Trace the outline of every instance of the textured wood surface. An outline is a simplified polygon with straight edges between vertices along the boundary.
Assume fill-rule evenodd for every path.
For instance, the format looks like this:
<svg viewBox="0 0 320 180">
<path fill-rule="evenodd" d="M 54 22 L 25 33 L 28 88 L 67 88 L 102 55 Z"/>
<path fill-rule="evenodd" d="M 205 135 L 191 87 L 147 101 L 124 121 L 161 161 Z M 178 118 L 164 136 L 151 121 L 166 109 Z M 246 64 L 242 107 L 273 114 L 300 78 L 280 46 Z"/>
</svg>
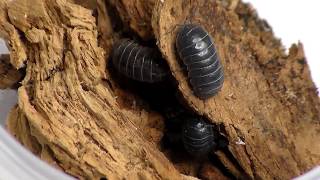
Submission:
<svg viewBox="0 0 320 180">
<path fill-rule="evenodd" d="M 320 101 L 310 75 L 304 54 L 302 44 L 293 45 L 287 55 L 278 38 L 274 37 L 272 30 L 266 22 L 258 18 L 252 7 L 237 0 L 198 1 L 168 0 L 151 1 L 139 0 L 103 1 L 29 0 L 16 1 L 2 0 L 0 4 L 0 36 L 6 40 L 10 50 L 10 61 L 12 69 L 25 68 L 26 74 L 18 90 L 19 101 L 8 117 L 8 130 L 25 146 L 48 163 L 80 179 L 98 179 L 104 177 L 111 179 L 197 179 L 193 175 L 203 179 L 227 179 L 231 177 L 250 179 L 289 179 L 305 172 L 320 163 L 320 120 Z M 184 154 L 178 154 L 169 149 L 163 150 L 160 143 L 164 130 L 163 115 L 152 110 L 144 100 L 132 91 L 122 88 L 112 74 L 109 65 L 111 49 L 114 43 L 123 36 L 131 35 L 144 40 L 156 39 L 157 44 L 170 68 L 183 102 L 195 112 L 208 118 L 211 122 L 219 124 L 221 133 L 229 139 L 229 147 L 214 153 L 225 167 L 223 171 L 209 160 L 197 161 Z M 174 46 L 177 27 L 190 22 L 200 24 L 208 30 L 215 42 L 225 70 L 225 84 L 218 95 L 207 100 L 201 100 L 194 96 L 180 65 Z M 0 67 L 0 79 L 4 77 L 1 68 L 6 66 L 2 61 Z M 0 87 L 8 86 L 0 80 Z"/>
<path fill-rule="evenodd" d="M 149 124 L 153 119 L 162 118 L 155 113 L 144 110 L 133 110 L 120 107 L 116 100 L 116 96 L 102 80 L 105 72 L 105 61 L 104 50 L 98 46 L 96 22 L 90 11 L 81 7 L 63 0 L 37 1 L 8 1 L 6 9 L 9 16 L 4 18 L 15 31 L 19 30 L 21 39 L 16 40 L 14 36 L 5 38 L 9 41 L 19 41 L 26 47 L 25 52 L 27 56 L 27 66 L 26 75 L 18 91 L 19 97 L 18 109 L 13 111 L 10 116 L 9 127 L 14 135 L 20 133 L 14 130 L 24 129 L 25 134 L 16 135 L 26 146 L 32 149 L 44 159 L 49 161 L 70 174 L 80 178 L 98 179 L 104 177 L 111 179 L 120 179 L 128 177 L 147 179 L 175 179 L 182 178 L 179 173 L 160 151 L 156 149 L 156 143 L 150 135 L 160 134 L 155 128 L 153 133 L 144 132 L 143 119 L 147 120 Z M 10 51 L 18 51 L 13 46 Z M 143 124 L 134 124 L 139 122 Z"/>
<path fill-rule="evenodd" d="M 316 89 L 310 77 L 310 72 L 305 59 L 302 44 L 294 45 L 290 48 L 289 55 L 286 55 L 280 42 L 274 38 L 271 29 L 265 22 L 258 19 L 254 11 L 242 3 L 234 7 L 233 1 L 209 1 L 196 1 L 168 0 L 158 2 L 152 21 L 159 47 L 168 63 L 174 76 L 178 83 L 178 87 L 185 101 L 199 114 L 206 116 L 211 122 L 224 125 L 223 131 L 229 140 L 229 150 L 249 178 L 260 179 L 288 179 L 303 173 L 320 163 L 320 144 L 316 143 L 320 136 L 320 104 Z M 220 93 L 215 97 L 203 101 L 194 96 L 188 84 L 186 77 L 178 63 L 178 58 L 174 48 L 177 28 L 181 25 L 190 22 L 200 24 L 208 30 L 216 43 L 225 71 L 225 83 Z M 239 141 L 245 142 L 243 146 Z"/>
<path fill-rule="evenodd" d="M 124 26 L 128 26 L 143 39 L 146 40 L 153 38 L 153 31 L 151 25 L 151 19 L 154 6 L 157 1 L 158 0 L 110 0 L 110 4 L 117 10 L 118 14 L 122 20 Z"/>
</svg>

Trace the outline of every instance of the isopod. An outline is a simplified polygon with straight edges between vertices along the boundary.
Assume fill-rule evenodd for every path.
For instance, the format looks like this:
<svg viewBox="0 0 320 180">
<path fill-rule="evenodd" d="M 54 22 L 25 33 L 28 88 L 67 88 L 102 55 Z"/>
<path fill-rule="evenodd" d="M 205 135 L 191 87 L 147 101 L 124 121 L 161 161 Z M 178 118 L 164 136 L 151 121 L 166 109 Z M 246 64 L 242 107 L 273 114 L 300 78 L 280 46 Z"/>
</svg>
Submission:
<svg viewBox="0 0 320 180">
<path fill-rule="evenodd" d="M 158 82 L 164 80 L 168 74 L 168 71 L 162 63 L 161 65 L 161 55 L 154 49 L 148 47 L 144 47 L 133 41 L 128 39 L 122 39 L 114 45 L 112 52 L 112 61 L 115 68 L 119 72 L 127 77 L 138 81 L 152 83 Z"/>
<path fill-rule="evenodd" d="M 192 24 L 186 24 L 181 27 L 178 31 L 176 39 L 176 47 L 179 56 L 182 60 L 187 69 L 189 81 L 192 87 L 193 91 L 195 95 L 202 99 L 206 99 L 217 94 L 223 86 L 224 78 L 224 74 L 223 67 L 220 61 L 218 53 L 212 39 L 207 31 L 202 27 L 198 25 Z"/>
<path fill-rule="evenodd" d="M 211 151 L 217 148 L 217 134 L 214 130 L 212 125 L 204 121 L 202 118 L 198 117 L 190 117 L 184 121 L 182 128 L 182 140 L 185 148 L 191 155 L 196 156 L 202 156 L 207 154 Z"/>
</svg>

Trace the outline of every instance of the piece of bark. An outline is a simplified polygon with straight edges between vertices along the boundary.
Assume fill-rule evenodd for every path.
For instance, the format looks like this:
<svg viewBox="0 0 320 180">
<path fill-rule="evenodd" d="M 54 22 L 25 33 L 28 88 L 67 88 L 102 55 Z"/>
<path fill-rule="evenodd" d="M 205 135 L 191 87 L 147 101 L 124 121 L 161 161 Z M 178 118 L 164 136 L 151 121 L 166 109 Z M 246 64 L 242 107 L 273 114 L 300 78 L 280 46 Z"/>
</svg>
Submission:
<svg viewBox="0 0 320 180">
<path fill-rule="evenodd" d="M 142 39 L 147 40 L 154 38 L 153 32 L 151 24 L 151 20 L 153 9 L 154 6 L 157 0 L 111 0 L 110 3 L 116 8 L 118 13 L 125 25 L 129 26 L 132 30 L 138 34 Z"/>
<path fill-rule="evenodd" d="M 0 55 L 0 89 L 15 88 L 17 87 L 19 82 L 22 78 L 23 77 L 23 73 L 20 71 L 15 69 L 10 62 L 10 56 L 8 55 Z"/>
<path fill-rule="evenodd" d="M 27 148 L 33 153 L 37 155 L 39 155 L 41 150 L 40 144 L 36 141 L 36 138 L 31 135 L 30 128 L 28 121 L 23 113 L 19 108 L 20 107 L 16 106 L 10 111 L 8 118 L 7 119 L 7 129 L 10 133 L 12 135 Z"/>
<path fill-rule="evenodd" d="M 98 12 L 97 20 L 97 24 L 99 35 L 99 46 L 103 47 L 106 52 L 106 57 L 108 60 L 108 57 L 111 51 L 114 38 L 114 34 L 112 26 L 111 19 L 108 12 L 105 0 L 97 0 L 97 14 Z"/>
<path fill-rule="evenodd" d="M 320 144 L 316 143 L 320 136 L 320 104 L 315 86 L 312 82 L 301 44 L 295 45 L 291 48 L 288 57 L 284 52 L 279 40 L 275 39 L 270 28 L 265 22 L 258 19 L 255 13 L 242 3 L 233 8 L 229 9 L 228 1 L 199 1 L 167 0 L 157 2 L 152 21 L 159 48 L 167 61 L 178 84 L 178 88 L 187 104 L 199 114 L 208 118 L 212 122 L 224 125 L 223 131 L 229 140 L 228 149 L 248 178 L 261 179 L 289 179 L 305 172 L 320 163 Z M 176 30 L 188 20 L 194 23 L 200 24 L 208 30 L 215 42 L 225 70 L 225 82 L 221 91 L 218 95 L 207 100 L 201 100 L 194 96 L 188 84 L 186 76 L 179 65 L 175 49 Z"/>
<path fill-rule="evenodd" d="M 23 45 L 27 58 L 26 75 L 18 92 L 18 107 L 17 112 L 11 113 L 9 128 L 13 134 L 17 133 L 17 129 L 24 129 L 29 135 L 25 137 L 20 136 L 19 139 L 26 144 L 30 141 L 39 143 L 39 147 L 35 148 L 31 145 L 31 149 L 41 148 L 40 156 L 49 162 L 53 162 L 66 172 L 78 178 L 98 179 L 104 177 L 111 179 L 120 179 L 130 177 L 134 179 L 182 179 L 181 175 L 156 147 L 156 142 L 162 137 L 156 127 L 153 132 L 144 132 L 144 123 L 140 128 L 138 122 L 147 123 L 143 120 L 151 120 L 162 117 L 153 112 L 135 109 L 120 106 L 114 93 L 102 79 L 105 75 L 105 61 L 104 50 L 98 47 L 97 36 L 97 29 L 94 18 L 89 10 L 63 0 L 34 1 L 25 0 L 21 1 L 5 1 L 4 11 L 8 13 L 8 17 L 2 16 L 0 25 L 13 27 L 8 33 L 20 31 L 20 39 L 8 36 L 3 37 L 9 42 L 15 40 Z M 10 52 L 21 53 L 19 48 L 11 47 Z M 16 129 L 14 124 L 25 125 Z M 31 140 L 33 136 L 37 140 Z M 39 153 L 38 149 L 35 153 Z"/>
<path fill-rule="evenodd" d="M 0 1 L 0 33 L 3 38 L 7 40 L 6 42 L 7 46 L 10 51 L 10 61 L 13 66 L 17 69 L 23 67 L 24 65 L 24 61 L 25 61 L 27 57 L 24 44 L 20 40 L 18 31 L 14 27 L 14 26 L 7 21 L 8 17 L 7 16 L 7 7 L 6 1 Z M 25 16 L 21 17 L 25 19 Z M 18 17 L 12 17 L 14 18 L 12 19 L 16 18 Z"/>
</svg>

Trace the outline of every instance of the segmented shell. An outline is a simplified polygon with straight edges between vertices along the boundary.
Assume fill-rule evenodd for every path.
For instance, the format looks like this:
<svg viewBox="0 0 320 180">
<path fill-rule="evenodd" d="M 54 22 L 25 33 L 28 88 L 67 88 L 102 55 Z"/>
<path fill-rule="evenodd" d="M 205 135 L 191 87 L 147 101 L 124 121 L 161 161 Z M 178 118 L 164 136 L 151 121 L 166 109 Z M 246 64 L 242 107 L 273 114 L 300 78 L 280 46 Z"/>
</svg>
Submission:
<svg viewBox="0 0 320 180">
<path fill-rule="evenodd" d="M 214 133 L 213 126 L 200 118 L 192 117 L 194 118 L 188 118 L 184 123 L 182 129 L 182 139 L 186 150 L 191 154 L 195 156 L 201 156 L 205 155 L 212 150 L 217 146 L 216 141 L 216 134 Z"/>
<path fill-rule="evenodd" d="M 135 42 L 127 39 L 123 39 L 114 45 L 112 53 L 112 61 L 114 66 L 119 72 L 127 77 L 138 81 L 151 83 L 158 82 L 164 80 L 168 73 L 168 71 L 163 64 L 160 64 L 161 60 L 161 55 L 151 48 L 141 46 Z"/>
<path fill-rule="evenodd" d="M 191 24 L 187 24 L 180 28 L 177 35 L 176 42 L 176 46 L 179 56 L 183 61 L 184 65 L 187 67 L 188 75 L 189 80 L 195 95 L 202 99 L 205 99 L 215 95 L 222 88 L 224 80 L 224 74 L 223 67 L 221 63 L 215 46 L 210 36 L 206 30 L 202 27 L 198 25 Z"/>
</svg>

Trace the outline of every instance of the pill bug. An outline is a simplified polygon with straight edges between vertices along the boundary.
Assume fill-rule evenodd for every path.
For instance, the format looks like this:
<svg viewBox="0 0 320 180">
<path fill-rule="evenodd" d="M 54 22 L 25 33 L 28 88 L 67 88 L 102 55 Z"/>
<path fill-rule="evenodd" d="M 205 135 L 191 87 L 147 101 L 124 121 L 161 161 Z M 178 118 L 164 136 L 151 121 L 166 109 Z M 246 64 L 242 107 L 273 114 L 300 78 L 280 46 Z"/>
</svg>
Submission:
<svg viewBox="0 0 320 180">
<path fill-rule="evenodd" d="M 152 83 L 163 81 L 166 77 L 168 73 L 167 68 L 162 64 L 160 62 L 161 55 L 154 49 L 148 47 L 144 47 L 131 40 L 127 39 L 122 39 L 114 45 L 112 52 L 112 62 L 116 70 L 127 77 L 138 81 Z"/>
<path fill-rule="evenodd" d="M 200 117 L 188 117 L 184 122 L 182 126 L 182 140 L 185 148 L 191 155 L 196 156 L 202 156 L 207 154 L 211 151 L 217 148 L 217 139 L 218 135 L 217 134 L 214 130 L 212 125 L 206 122 Z"/>
<path fill-rule="evenodd" d="M 224 73 L 222 65 L 215 46 L 208 32 L 202 27 L 198 25 L 192 24 L 186 24 L 179 28 L 176 40 L 176 47 L 179 56 L 183 63 L 186 67 L 190 84 L 191 84 L 193 91 L 195 95 L 202 99 L 206 99 L 217 94 L 220 89 L 222 88 L 224 80 Z"/>
</svg>

